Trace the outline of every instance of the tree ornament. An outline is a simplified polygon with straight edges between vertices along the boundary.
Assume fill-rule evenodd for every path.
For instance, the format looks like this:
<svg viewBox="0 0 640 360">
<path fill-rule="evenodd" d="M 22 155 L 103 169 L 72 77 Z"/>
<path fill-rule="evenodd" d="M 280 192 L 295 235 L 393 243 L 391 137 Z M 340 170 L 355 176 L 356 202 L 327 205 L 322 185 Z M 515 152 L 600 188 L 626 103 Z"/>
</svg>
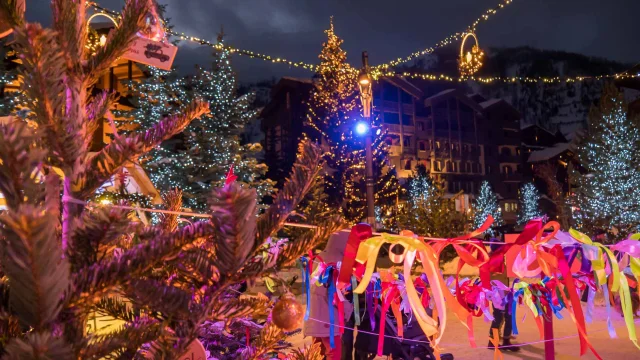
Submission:
<svg viewBox="0 0 640 360">
<path fill-rule="evenodd" d="M 291 292 L 288 292 L 282 295 L 272 310 L 271 317 L 274 324 L 285 331 L 291 331 L 299 328 L 302 324 L 304 313 L 304 307 L 299 303 Z"/>
<path fill-rule="evenodd" d="M 459 69 L 462 76 L 470 76 L 476 73 L 481 67 L 483 63 L 482 62 L 484 56 L 484 52 L 480 49 L 478 40 L 475 34 L 471 32 L 464 34 L 460 50 L 459 65 Z M 475 41 L 475 43 L 470 51 L 464 52 L 466 40 L 471 36 Z"/>
</svg>

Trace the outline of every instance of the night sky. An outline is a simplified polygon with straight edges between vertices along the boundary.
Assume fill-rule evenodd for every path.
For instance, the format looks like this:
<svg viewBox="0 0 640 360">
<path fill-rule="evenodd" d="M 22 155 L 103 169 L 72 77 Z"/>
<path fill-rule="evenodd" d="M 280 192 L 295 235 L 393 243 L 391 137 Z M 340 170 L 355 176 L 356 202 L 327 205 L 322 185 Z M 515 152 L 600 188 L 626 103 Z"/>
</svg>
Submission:
<svg viewBox="0 0 640 360">
<path fill-rule="evenodd" d="M 343 40 L 351 62 L 359 65 L 361 51 L 368 50 L 372 65 L 408 55 L 414 51 L 431 46 L 451 33 L 463 30 L 481 14 L 497 4 L 498 0 L 203 0 L 159 0 L 168 5 L 167 14 L 177 31 L 214 41 L 223 24 L 227 43 L 237 47 L 294 60 L 315 63 L 325 36 L 323 30 L 328 27 L 329 17 L 333 14 L 336 31 Z M 640 40 L 637 29 L 640 12 L 640 0 L 514 0 L 514 2 L 480 25 L 477 32 L 481 47 L 499 46 L 504 47 L 525 46 L 574 52 L 630 63 L 640 62 Z M 285 65 L 235 57 L 234 64 L 241 81 L 252 81 L 283 76 L 311 76 L 308 71 L 289 68 Z M 175 63 L 182 73 L 190 72 L 195 64 L 206 65 L 211 49 L 182 41 Z M 29 21 L 50 22 L 49 0 L 27 0 L 27 17 Z M 98 0 L 101 5 L 118 10 L 122 7 L 124 0 Z"/>
</svg>

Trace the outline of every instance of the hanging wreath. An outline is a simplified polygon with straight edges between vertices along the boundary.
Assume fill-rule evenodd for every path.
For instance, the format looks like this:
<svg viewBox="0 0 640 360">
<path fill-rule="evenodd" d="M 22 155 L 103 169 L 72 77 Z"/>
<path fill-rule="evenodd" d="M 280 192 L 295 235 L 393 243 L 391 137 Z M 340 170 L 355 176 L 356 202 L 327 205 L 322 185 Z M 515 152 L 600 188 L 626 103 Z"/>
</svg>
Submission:
<svg viewBox="0 0 640 360">
<path fill-rule="evenodd" d="M 459 69 L 461 76 L 470 76 L 476 73 L 481 67 L 484 56 L 484 52 L 480 49 L 478 40 L 475 34 L 471 32 L 464 34 L 460 50 L 460 56 L 458 61 Z M 468 38 L 471 37 L 474 39 L 475 43 L 470 51 L 464 52 L 465 48 L 465 44 Z"/>
</svg>

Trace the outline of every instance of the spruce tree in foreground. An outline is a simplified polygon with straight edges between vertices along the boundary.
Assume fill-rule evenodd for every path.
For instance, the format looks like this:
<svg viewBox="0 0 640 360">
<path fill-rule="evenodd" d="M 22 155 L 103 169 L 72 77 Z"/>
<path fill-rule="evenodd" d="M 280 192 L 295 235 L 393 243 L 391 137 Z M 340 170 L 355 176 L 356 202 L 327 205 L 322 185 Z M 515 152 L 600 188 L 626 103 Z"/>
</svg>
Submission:
<svg viewBox="0 0 640 360">
<path fill-rule="evenodd" d="M 640 224 L 640 116 L 630 117 L 623 96 L 612 83 L 605 87 L 598 106 L 591 109 L 588 119 L 587 134 L 578 145 L 577 158 L 584 172 L 575 176 L 575 193 L 573 201 L 578 210 L 575 214 L 577 222 L 581 223 L 587 233 L 593 233 L 604 230 L 613 240 L 637 231 Z"/>
<path fill-rule="evenodd" d="M 488 181 L 484 181 L 481 186 L 478 196 L 473 203 L 473 209 L 474 213 L 473 222 L 473 228 L 477 229 L 485 222 L 489 215 L 493 216 L 494 220 L 493 224 L 489 230 L 486 233 L 493 236 L 497 234 L 496 228 L 503 225 L 503 221 L 501 211 L 496 194 L 493 191 Z"/>
<path fill-rule="evenodd" d="M 518 194 L 519 206 L 517 217 L 517 224 L 521 225 L 526 223 L 532 219 L 541 217 L 542 215 L 540 211 L 539 206 L 540 195 L 537 189 L 533 183 L 524 183 L 520 189 Z"/>
<path fill-rule="evenodd" d="M 89 148 L 95 131 L 114 101 L 105 91 L 91 96 L 90 88 L 125 51 L 145 25 L 151 2 L 144 0 L 127 0 L 118 26 L 111 32 L 104 47 L 89 55 L 84 45 L 87 28 L 84 1 L 52 0 L 53 16 L 52 30 L 27 22 L 15 11 L 15 0 L 0 0 L 0 18 L 15 28 L 15 48 L 22 60 L 20 71 L 26 107 L 30 110 L 30 123 L 15 120 L 0 126 L 0 187 L 8 208 L 0 217 L 0 329 L 4 329 L 0 353 L 6 359 L 95 359 L 110 358 L 131 359 L 145 353 L 159 359 L 177 359 L 198 335 L 204 321 L 236 318 L 264 311 L 267 305 L 263 298 L 230 296 L 231 287 L 292 263 L 337 229 L 331 220 L 274 253 L 262 254 L 261 247 L 268 238 L 282 227 L 290 213 L 311 187 L 319 171 L 320 152 L 314 145 L 304 144 L 287 184 L 261 216 L 257 216 L 256 192 L 234 183 L 209 192 L 207 213 L 211 218 L 179 228 L 177 215 L 166 215 L 159 226 L 147 226 L 130 220 L 129 211 L 85 202 L 128 161 L 138 158 L 185 128 L 192 119 L 202 117 L 208 110 L 208 104 L 198 101 L 186 106 L 180 114 L 168 116 L 148 130 L 119 136 L 97 153 L 90 153 Z M 240 358 L 255 358 L 276 346 L 284 333 L 272 323 L 267 323 L 258 339 L 241 354 Z M 94 313 L 106 314 L 125 323 L 110 334 L 86 333 L 87 319 Z M 165 193 L 165 203 L 170 210 L 180 210 L 180 191 Z"/>
</svg>

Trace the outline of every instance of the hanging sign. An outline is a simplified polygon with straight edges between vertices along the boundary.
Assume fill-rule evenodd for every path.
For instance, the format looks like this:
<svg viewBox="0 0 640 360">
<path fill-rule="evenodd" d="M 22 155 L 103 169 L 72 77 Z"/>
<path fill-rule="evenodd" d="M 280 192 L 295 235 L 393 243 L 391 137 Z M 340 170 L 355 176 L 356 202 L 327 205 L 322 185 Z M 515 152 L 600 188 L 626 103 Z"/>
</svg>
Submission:
<svg viewBox="0 0 640 360">
<path fill-rule="evenodd" d="M 199 340 L 195 339 L 189 345 L 186 352 L 180 358 L 180 360 L 207 360 L 206 352 L 204 347 Z"/>
<path fill-rule="evenodd" d="M 142 37 L 137 37 L 124 55 L 123 58 L 159 68 L 163 70 L 170 70 L 177 52 L 177 47 L 169 43 L 165 42 L 156 41 Z"/>
<path fill-rule="evenodd" d="M 4 23 L 0 23 L 0 38 L 3 38 L 9 35 L 13 32 L 13 28 L 11 28 L 8 24 Z M 25 8 L 25 1 L 27 0 L 17 0 L 15 5 L 16 7 L 16 13 L 21 15 L 19 16 L 24 16 Z"/>
</svg>

